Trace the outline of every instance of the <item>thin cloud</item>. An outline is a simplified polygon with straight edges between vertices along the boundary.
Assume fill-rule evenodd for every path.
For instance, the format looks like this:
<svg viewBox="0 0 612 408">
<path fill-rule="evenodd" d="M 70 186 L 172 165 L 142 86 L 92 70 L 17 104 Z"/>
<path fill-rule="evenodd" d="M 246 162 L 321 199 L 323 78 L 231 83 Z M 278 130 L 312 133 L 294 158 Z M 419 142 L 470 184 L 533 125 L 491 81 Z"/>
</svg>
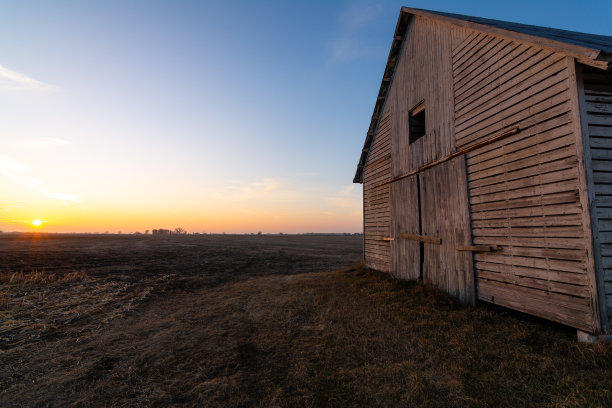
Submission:
<svg viewBox="0 0 612 408">
<path fill-rule="evenodd" d="M 362 204 L 361 200 L 353 198 L 347 197 L 329 197 L 327 200 L 328 204 L 332 206 L 344 209 L 350 209 L 355 210 L 360 209 Z"/>
<path fill-rule="evenodd" d="M 5 172 L 24 172 L 29 170 L 29 168 L 21 163 L 7 156 L 0 155 L 0 171 Z"/>
<path fill-rule="evenodd" d="M 354 185 L 349 185 L 343 188 L 339 191 L 339 195 L 344 196 L 351 194 L 355 189 L 356 186 L 353 184 Z"/>
<path fill-rule="evenodd" d="M 41 183 L 38 179 L 22 174 L 29 171 L 29 168 L 21 163 L 7 156 L 0 155 L 0 174 L 6 177 L 14 182 L 31 188 L 35 188 L 41 185 Z"/>
<path fill-rule="evenodd" d="M 279 189 L 285 185 L 282 181 L 271 178 L 267 178 L 260 181 L 247 184 L 239 185 L 228 187 L 231 192 L 224 197 L 233 200 L 247 200 L 268 195 L 273 192 Z"/>
<path fill-rule="evenodd" d="M 369 36 L 365 35 L 364 30 L 367 26 L 373 23 L 379 15 L 383 7 L 379 3 L 364 3 L 350 4 L 339 16 L 339 24 L 340 30 L 339 34 L 328 42 L 329 57 L 332 62 L 344 62 L 357 59 L 374 57 L 384 53 L 386 44 L 374 45 L 368 44 Z"/>
<path fill-rule="evenodd" d="M 274 178 L 267 178 L 249 183 L 243 183 L 237 182 L 232 185 L 226 187 L 223 192 L 214 195 L 215 198 L 230 205 L 245 208 L 245 205 L 252 206 L 249 208 L 259 208 L 263 205 L 268 206 L 272 206 L 278 209 L 292 203 L 302 203 L 306 199 L 304 191 L 294 189 L 288 181 Z"/>
<path fill-rule="evenodd" d="M 13 88 L 33 90 L 53 90 L 58 88 L 56 87 L 42 82 L 23 74 L 10 69 L 1 65 L 0 66 L 0 77 L 3 78 L 9 82 L 9 88 Z"/>
<path fill-rule="evenodd" d="M 35 178 L 7 172 L 2 171 L 0 173 L 14 182 L 25 186 L 31 188 L 35 188 L 39 187 L 42 183 L 41 181 Z"/>
<path fill-rule="evenodd" d="M 77 203 L 80 202 L 80 198 L 78 195 L 63 193 L 56 193 L 44 192 L 45 197 L 56 199 L 65 202 L 70 201 L 68 202 L 73 202 Z"/>
<path fill-rule="evenodd" d="M 333 40 L 329 45 L 330 57 L 332 61 L 340 62 L 375 56 L 383 52 L 384 48 L 383 46 L 373 47 L 375 46 L 365 46 L 361 42 L 351 38 L 345 37 Z"/>
<path fill-rule="evenodd" d="M 0 205 L 0 212 L 8 212 L 13 211 L 14 208 L 22 208 L 25 206 L 19 205 Z"/>
<path fill-rule="evenodd" d="M 26 149 L 44 149 L 71 145 L 71 142 L 62 139 L 51 137 L 44 137 L 41 138 L 25 141 L 16 142 L 15 144 L 19 147 Z"/>
<path fill-rule="evenodd" d="M 359 191 L 355 185 L 349 185 L 340 189 L 335 195 L 331 197 L 327 197 L 326 201 L 329 206 L 337 208 L 344 210 L 360 211 L 362 204 L 362 198 Z"/>
<path fill-rule="evenodd" d="M 47 188 L 43 187 L 43 184 L 39 179 L 23 174 L 29 172 L 29 168 L 21 163 L 7 156 L 0 155 L 0 175 L 1 175 L 18 184 L 20 184 L 33 189 L 37 189 L 46 197 L 59 200 L 63 202 L 80 202 L 80 198 L 78 195 L 63 193 L 58 193 L 50 192 Z"/>
<path fill-rule="evenodd" d="M 350 29 L 358 29 L 363 27 L 372 22 L 382 9 L 382 5 L 377 3 L 353 3 L 341 13 L 340 18 L 341 23 L 346 27 Z"/>
</svg>

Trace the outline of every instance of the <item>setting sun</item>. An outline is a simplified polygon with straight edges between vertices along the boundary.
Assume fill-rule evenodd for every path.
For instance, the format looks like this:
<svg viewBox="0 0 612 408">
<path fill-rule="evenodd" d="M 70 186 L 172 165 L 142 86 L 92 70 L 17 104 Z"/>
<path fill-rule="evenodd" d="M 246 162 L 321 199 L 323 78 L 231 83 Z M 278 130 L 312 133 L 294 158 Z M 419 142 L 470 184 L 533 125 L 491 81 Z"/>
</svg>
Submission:
<svg viewBox="0 0 612 408">
<path fill-rule="evenodd" d="M 42 225 L 42 221 L 37 219 L 36 219 L 31 222 L 33 226 L 39 227 L 38 226 Z"/>
</svg>

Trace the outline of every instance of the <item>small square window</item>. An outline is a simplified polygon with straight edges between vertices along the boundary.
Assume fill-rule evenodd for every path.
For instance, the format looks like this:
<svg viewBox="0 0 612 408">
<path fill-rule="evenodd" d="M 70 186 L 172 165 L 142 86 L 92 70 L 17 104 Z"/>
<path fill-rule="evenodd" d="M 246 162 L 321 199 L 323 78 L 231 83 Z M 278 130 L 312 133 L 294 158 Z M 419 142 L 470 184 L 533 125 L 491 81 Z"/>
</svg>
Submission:
<svg viewBox="0 0 612 408">
<path fill-rule="evenodd" d="M 409 112 L 409 143 L 412 143 L 424 136 L 426 131 L 425 126 L 425 104 L 423 100 L 415 107 Z"/>
</svg>

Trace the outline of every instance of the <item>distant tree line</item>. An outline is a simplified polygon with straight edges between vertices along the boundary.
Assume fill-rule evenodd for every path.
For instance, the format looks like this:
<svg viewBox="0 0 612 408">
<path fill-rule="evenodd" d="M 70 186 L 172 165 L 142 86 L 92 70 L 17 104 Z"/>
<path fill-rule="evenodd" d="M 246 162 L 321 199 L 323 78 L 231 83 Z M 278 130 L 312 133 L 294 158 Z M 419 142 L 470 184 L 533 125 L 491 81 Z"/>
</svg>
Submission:
<svg viewBox="0 0 612 408">
<path fill-rule="evenodd" d="M 173 230 L 165 229 L 154 229 L 151 231 L 152 235 L 186 235 L 187 231 L 183 228 L 182 227 L 178 227 Z"/>
</svg>

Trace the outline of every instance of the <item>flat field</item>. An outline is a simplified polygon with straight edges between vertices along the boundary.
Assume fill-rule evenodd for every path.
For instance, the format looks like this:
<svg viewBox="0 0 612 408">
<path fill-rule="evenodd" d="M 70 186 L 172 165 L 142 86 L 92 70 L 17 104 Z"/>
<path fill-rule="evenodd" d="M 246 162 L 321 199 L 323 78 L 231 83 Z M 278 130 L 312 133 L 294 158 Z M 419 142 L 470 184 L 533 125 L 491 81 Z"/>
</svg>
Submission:
<svg viewBox="0 0 612 408">
<path fill-rule="evenodd" d="M 401 281 L 361 268 L 361 237 L 336 235 L 273 235 L 251 236 L 221 235 L 181 236 L 0 234 L 0 406 L 216 406 L 220 407 L 433 406 L 612 406 L 612 346 L 576 344 L 575 330 L 490 305 L 463 307 L 434 289 Z"/>
</svg>

